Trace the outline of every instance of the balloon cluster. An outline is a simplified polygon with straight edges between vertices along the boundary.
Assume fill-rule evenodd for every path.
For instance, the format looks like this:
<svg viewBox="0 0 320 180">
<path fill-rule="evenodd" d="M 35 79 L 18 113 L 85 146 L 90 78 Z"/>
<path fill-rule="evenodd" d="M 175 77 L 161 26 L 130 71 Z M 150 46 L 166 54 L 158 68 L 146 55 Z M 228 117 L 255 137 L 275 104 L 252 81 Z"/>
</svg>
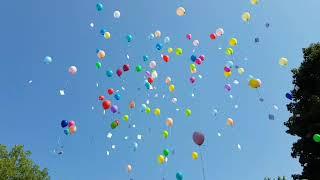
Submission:
<svg viewBox="0 0 320 180">
<path fill-rule="evenodd" d="M 61 127 L 64 128 L 64 134 L 68 135 L 72 135 L 76 133 L 77 129 L 75 121 L 71 120 L 72 121 L 62 120 L 61 123 Z"/>
<path fill-rule="evenodd" d="M 102 101 L 102 106 L 104 110 L 106 110 L 110 109 L 111 112 L 114 113 L 118 112 L 118 106 L 116 105 L 112 105 L 112 102 L 110 100 L 106 100 L 104 96 L 100 95 L 98 99 L 101 101 Z M 109 95 L 113 95 L 114 94 L 114 90 L 111 88 L 110 87 L 107 91 L 107 92 Z M 116 93 L 115 93 L 114 97 L 116 100 L 120 100 L 121 96 L 120 94 Z"/>
</svg>

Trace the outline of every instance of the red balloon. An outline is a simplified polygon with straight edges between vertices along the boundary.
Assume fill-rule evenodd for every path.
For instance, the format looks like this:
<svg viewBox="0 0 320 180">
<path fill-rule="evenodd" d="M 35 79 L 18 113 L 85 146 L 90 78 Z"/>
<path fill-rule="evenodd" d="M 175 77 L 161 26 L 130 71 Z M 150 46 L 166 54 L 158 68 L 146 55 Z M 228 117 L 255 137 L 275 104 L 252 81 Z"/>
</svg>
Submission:
<svg viewBox="0 0 320 180">
<path fill-rule="evenodd" d="M 110 87 L 107 91 L 109 95 L 112 95 L 114 92 L 115 91 L 111 88 Z"/>
<path fill-rule="evenodd" d="M 201 132 L 194 132 L 193 135 L 193 139 L 194 143 L 200 146 L 204 143 L 205 137 Z"/>
<path fill-rule="evenodd" d="M 123 64 L 123 71 L 125 71 L 125 72 L 130 70 L 130 65 L 129 64 L 125 64 L 124 66 Z"/>
<path fill-rule="evenodd" d="M 170 61 L 170 57 L 167 55 L 163 55 L 163 59 L 165 62 L 169 62 Z"/>
<path fill-rule="evenodd" d="M 151 77 L 150 78 L 149 76 L 148 81 L 151 85 L 154 81 L 155 80 Z"/>
<path fill-rule="evenodd" d="M 210 38 L 211 40 L 215 40 L 217 37 L 217 35 L 213 33 L 211 35 L 210 33 Z"/>
<path fill-rule="evenodd" d="M 116 72 L 119 77 L 121 77 L 122 73 L 123 73 L 121 69 L 118 69 Z"/>
<path fill-rule="evenodd" d="M 102 105 L 105 110 L 109 109 L 111 106 L 111 102 L 112 101 L 107 100 L 103 101 Z"/>
<path fill-rule="evenodd" d="M 99 96 L 99 100 L 102 101 L 106 98 L 103 96 Z"/>
</svg>

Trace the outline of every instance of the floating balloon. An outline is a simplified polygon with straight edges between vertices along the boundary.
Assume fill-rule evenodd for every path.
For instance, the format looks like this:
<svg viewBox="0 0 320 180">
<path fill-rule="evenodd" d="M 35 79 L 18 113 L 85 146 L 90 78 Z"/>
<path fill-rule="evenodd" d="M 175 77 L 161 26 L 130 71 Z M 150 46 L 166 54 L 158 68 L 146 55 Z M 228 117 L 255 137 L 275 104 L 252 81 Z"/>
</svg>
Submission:
<svg viewBox="0 0 320 180">
<path fill-rule="evenodd" d="M 228 78 L 232 75 L 232 71 L 228 72 L 224 72 L 224 76 L 227 78 Z"/>
<path fill-rule="evenodd" d="M 194 77 L 192 77 L 188 80 L 193 84 L 194 84 L 196 80 L 196 78 Z"/>
<path fill-rule="evenodd" d="M 260 39 L 258 37 L 254 39 L 255 43 L 256 43 L 260 42 Z"/>
<path fill-rule="evenodd" d="M 224 72 L 231 72 L 231 68 L 229 67 L 224 67 Z"/>
<path fill-rule="evenodd" d="M 112 105 L 111 108 L 111 112 L 114 113 L 118 112 L 118 106 L 114 105 Z"/>
<path fill-rule="evenodd" d="M 227 120 L 227 125 L 230 126 L 234 126 L 234 122 L 233 119 L 229 118 Z"/>
<path fill-rule="evenodd" d="M 288 65 L 288 59 L 284 57 L 282 57 L 281 59 L 280 57 L 279 64 L 280 66 L 285 67 Z"/>
<path fill-rule="evenodd" d="M 242 20 L 245 22 L 249 22 L 251 18 L 251 16 L 249 12 L 246 12 L 242 14 Z"/>
<path fill-rule="evenodd" d="M 199 58 L 202 62 L 203 61 L 205 60 L 205 55 L 200 55 Z"/>
<path fill-rule="evenodd" d="M 175 104 L 176 102 L 177 104 L 177 98 L 173 98 L 172 97 L 171 102 Z"/>
<path fill-rule="evenodd" d="M 102 102 L 102 105 L 104 109 L 105 110 L 109 109 L 111 106 L 111 101 L 107 100 L 106 100 Z"/>
<path fill-rule="evenodd" d="M 98 100 L 99 99 L 101 101 L 102 101 L 106 98 L 103 96 L 99 96 Z"/>
<path fill-rule="evenodd" d="M 117 19 L 120 18 L 120 14 L 121 16 L 120 11 L 116 10 L 116 12 L 115 10 L 113 15 L 115 16 L 113 17 Z"/>
<path fill-rule="evenodd" d="M 112 77 L 113 75 L 113 71 L 111 70 L 110 70 L 106 71 L 107 78 L 108 77 Z"/>
<path fill-rule="evenodd" d="M 225 87 L 226 92 L 227 91 L 231 91 L 231 84 L 226 84 Z"/>
<path fill-rule="evenodd" d="M 133 36 L 130 34 L 129 33 L 126 37 L 127 41 L 130 42 L 133 40 Z"/>
<path fill-rule="evenodd" d="M 168 53 L 172 53 L 173 52 L 173 48 L 168 48 Z"/>
<path fill-rule="evenodd" d="M 77 128 L 74 124 L 74 126 L 69 127 L 69 131 L 71 135 L 75 134 L 77 130 Z"/>
<path fill-rule="evenodd" d="M 45 56 L 44 60 L 43 60 L 45 64 L 49 64 L 52 63 L 52 58 L 49 56 Z"/>
<path fill-rule="evenodd" d="M 96 7 L 97 11 L 102 11 L 103 9 L 104 8 L 102 3 L 98 3 L 97 5 L 96 3 Z"/>
<path fill-rule="evenodd" d="M 145 86 L 147 89 L 152 89 L 152 85 L 148 82 L 147 83 L 146 81 Z"/>
<path fill-rule="evenodd" d="M 267 22 L 265 25 L 266 28 L 269 28 L 270 26 L 269 22 L 268 24 Z"/>
<path fill-rule="evenodd" d="M 135 107 L 135 102 L 133 101 L 131 101 L 129 105 L 130 110 L 131 109 L 134 109 Z"/>
<path fill-rule="evenodd" d="M 171 118 L 167 118 L 166 123 L 166 124 L 168 127 L 172 127 L 173 125 L 173 119 Z"/>
<path fill-rule="evenodd" d="M 175 91 L 175 87 L 172 83 L 169 87 L 169 91 L 172 92 L 174 92 Z"/>
<path fill-rule="evenodd" d="M 160 43 L 158 43 L 157 42 L 156 47 L 157 50 L 161 50 L 163 47 L 164 46 Z"/>
<path fill-rule="evenodd" d="M 158 163 L 161 165 L 165 163 L 165 156 L 161 155 L 159 155 L 158 158 Z"/>
<path fill-rule="evenodd" d="M 176 11 L 176 14 L 179 16 L 185 16 L 186 15 L 186 11 L 185 8 L 181 7 L 178 7 Z"/>
<path fill-rule="evenodd" d="M 114 129 L 119 125 L 114 121 L 113 121 L 110 126 L 113 130 Z"/>
<path fill-rule="evenodd" d="M 137 65 L 136 68 L 136 72 L 141 72 L 142 70 L 142 66 L 141 65 Z"/>
<path fill-rule="evenodd" d="M 107 90 L 107 92 L 110 96 L 111 95 L 114 93 L 114 89 L 110 88 Z"/>
<path fill-rule="evenodd" d="M 163 57 L 162 57 L 165 62 L 169 62 L 170 61 L 170 57 L 167 55 L 163 55 Z"/>
<path fill-rule="evenodd" d="M 75 66 L 70 66 L 68 70 L 68 71 L 71 75 L 75 75 L 77 72 L 77 67 Z"/>
<path fill-rule="evenodd" d="M 192 158 L 195 160 L 197 160 L 199 155 L 198 154 L 197 152 L 192 152 Z"/>
<path fill-rule="evenodd" d="M 148 39 L 150 40 L 154 39 L 155 35 L 152 33 L 148 35 Z"/>
<path fill-rule="evenodd" d="M 239 43 L 238 42 L 236 38 L 231 38 L 229 42 L 229 45 L 231 46 L 235 46 Z"/>
<path fill-rule="evenodd" d="M 181 56 L 183 54 L 183 50 L 181 48 L 177 48 L 176 51 L 176 55 Z"/>
<path fill-rule="evenodd" d="M 210 39 L 213 40 L 217 39 L 217 35 L 215 33 L 211 33 L 210 35 Z"/>
<path fill-rule="evenodd" d="M 75 124 L 76 126 L 75 121 L 69 121 L 68 126 L 69 127 L 75 126 Z"/>
<path fill-rule="evenodd" d="M 193 42 L 193 46 L 197 47 L 197 45 L 198 47 L 200 43 L 199 40 L 194 40 Z"/>
<path fill-rule="evenodd" d="M 199 58 L 197 58 L 195 62 L 197 65 L 201 65 L 202 63 L 201 59 Z"/>
<path fill-rule="evenodd" d="M 169 85 L 171 84 L 171 78 L 170 77 L 166 77 L 165 82 L 168 86 Z"/>
<path fill-rule="evenodd" d="M 111 38 L 111 36 L 110 32 L 105 32 L 104 35 L 105 39 L 107 39 L 107 40 Z"/>
<path fill-rule="evenodd" d="M 191 34 L 187 34 L 186 37 L 189 41 L 190 40 L 192 39 L 192 35 Z"/>
<path fill-rule="evenodd" d="M 125 72 L 130 70 L 130 65 L 129 64 L 125 64 L 124 66 L 123 64 L 123 71 L 125 71 Z"/>
<path fill-rule="evenodd" d="M 129 115 L 124 115 L 123 118 L 124 121 L 128 122 L 129 118 Z"/>
<path fill-rule="evenodd" d="M 156 64 L 157 65 L 155 61 L 151 61 L 149 64 L 149 67 L 152 69 L 156 68 Z"/>
<path fill-rule="evenodd" d="M 238 68 L 238 72 L 241 76 L 245 71 L 244 68 Z"/>
<path fill-rule="evenodd" d="M 314 134 L 313 136 L 313 140 L 318 143 L 320 143 L 320 134 Z"/>
<path fill-rule="evenodd" d="M 150 114 L 151 112 L 151 108 L 148 107 L 145 109 L 147 114 Z"/>
<path fill-rule="evenodd" d="M 154 78 L 150 77 L 149 76 L 148 81 L 150 84 L 153 84 L 154 80 Z"/>
<path fill-rule="evenodd" d="M 170 37 L 166 36 L 164 39 L 164 43 L 167 44 L 170 42 Z"/>
<path fill-rule="evenodd" d="M 164 132 L 163 130 L 163 136 L 166 140 L 169 136 L 169 132 L 165 130 Z"/>
<path fill-rule="evenodd" d="M 285 95 L 287 99 L 292 100 L 293 98 L 292 94 L 290 93 L 286 93 L 286 95 Z"/>
<path fill-rule="evenodd" d="M 104 36 L 104 34 L 108 31 L 105 29 L 101 29 L 100 32 L 101 35 Z"/>
<path fill-rule="evenodd" d="M 152 78 L 156 79 L 158 76 L 157 71 L 156 70 L 152 70 L 151 75 Z"/>
<path fill-rule="evenodd" d="M 227 61 L 226 63 L 226 67 L 232 68 L 234 65 L 233 61 Z"/>
<path fill-rule="evenodd" d="M 129 163 L 127 166 L 127 171 L 129 174 L 132 170 L 132 167 Z"/>
<path fill-rule="evenodd" d="M 249 82 L 249 86 L 252 88 L 256 89 L 260 87 L 261 87 L 261 81 L 258 79 L 251 79 Z"/>
<path fill-rule="evenodd" d="M 192 62 L 195 62 L 197 58 L 196 55 L 191 55 L 190 59 L 191 59 Z"/>
<path fill-rule="evenodd" d="M 194 143 L 200 146 L 204 143 L 205 138 L 204 134 L 203 134 L 200 132 L 194 132 L 193 135 L 193 139 Z"/>
<path fill-rule="evenodd" d="M 64 133 L 65 135 L 69 135 L 70 134 L 70 130 L 68 129 L 64 129 Z"/>
<path fill-rule="evenodd" d="M 66 120 L 62 120 L 61 123 L 61 127 L 64 128 L 68 126 L 69 122 Z"/>
<path fill-rule="evenodd" d="M 149 60 L 149 56 L 148 55 L 144 55 L 143 57 L 143 61 L 148 61 Z"/>
<path fill-rule="evenodd" d="M 187 117 L 190 117 L 192 113 L 191 109 L 186 109 L 185 113 Z"/>
<path fill-rule="evenodd" d="M 161 112 L 162 111 L 158 108 L 157 107 L 154 111 L 154 115 L 159 116 L 160 116 Z"/>
<path fill-rule="evenodd" d="M 254 5 L 260 4 L 259 3 L 259 1 L 261 0 L 251 0 L 251 4 Z"/>
<path fill-rule="evenodd" d="M 183 180 L 183 177 L 182 173 L 178 172 L 176 174 L 176 180 Z"/>
<path fill-rule="evenodd" d="M 120 100 L 121 97 L 120 94 L 115 94 L 114 97 L 116 100 Z"/>
<path fill-rule="evenodd" d="M 216 31 L 216 33 L 215 33 L 217 36 L 218 37 L 222 36 L 224 34 L 224 30 L 222 28 L 218 28 Z"/>
<path fill-rule="evenodd" d="M 163 151 L 163 155 L 166 157 L 169 156 L 170 152 L 168 149 L 164 149 Z"/>
<path fill-rule="evenodd" d="M 156 38 L 160 38 L 161 36 L 161 31 L 157 30 L 157 32 L 156 30 L 154 34 Z"/>
<path fill-rule="evenodd" d="M 102 63 L 100 62 L 96 62 L 96 68 L 99 69 L 102 67 Z"/>
<path fill-rule="evenodd" d="M 234 50 L 231 48 L 227 48 L 226 51 L 226 55 L 231 56 L 234 54 Z"/>
<path fill-rule="evenodd" d="M 121 77 L 123 73 L 121 69 L 118 69 L 116 72 L 116 74 L 120 77 Z"/>
</svg>

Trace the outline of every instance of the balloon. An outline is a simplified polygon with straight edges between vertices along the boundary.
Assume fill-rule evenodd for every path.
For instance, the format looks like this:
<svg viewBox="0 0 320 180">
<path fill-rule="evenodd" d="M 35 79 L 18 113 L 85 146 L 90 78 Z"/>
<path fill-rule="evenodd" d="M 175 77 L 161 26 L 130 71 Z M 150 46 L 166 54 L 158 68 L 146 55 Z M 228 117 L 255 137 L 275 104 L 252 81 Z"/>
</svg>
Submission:
<svg viewBox="0 0 320 180">
<path fill-rule="evenodd" d="M 157 65 L 155 61 L 151 61 L 149 64 L 149 67 L 152 69 L 156 68 L 156 64 Z"/>
<path fill-rule="evenodd" d="M 72 134 L 72 135 L 76 133 L 77 129 L 77 128 L 74 124 L 74 126 L 69 127 L 70 134 Z"/>
<path fill-rule="evenodd" d="M 163 151 L 163 155 L 166 157 L 169 156 L 170 152 L 168 149 L 164 149 Z"/>
<path fill-rule="evenodd" d="M 169 87 L 169 91 L 172 92 L 174 92 L 175 91 L 175 87 L 172 83 Z"/>
<path fill-rule="evenodd" d="M 251 16 L 249 12 L 246 12 L 242 14 L 242 20 L 245 22 L 249 22 L 251 18 Z"/>
<path fill-rule="evenodd" d="M 166 123 L 166 124 L 168 127 L 172 127 L 173 125 L 173 119 L 171 118 L 167 118 Z"/>
<path fill-rule="evenodd" d="M 320 134 L 314 134 L 313 136 L 313 140 L 318 143 L 320 143 Z"/>
<path fill-rule="evenodd" d="M 195 62 L 197 58 L 196 55 L 191 55 L 190 59 L 191 59 L 192 62 Z"/>
<path fill-rule="evenodd" d="M 45 56 L 44 60 L 43 60 L 45 64 L 49 64 L 52 63 L 52 58 L 49 56 Z"/>
<path fill-rule="evenodd" d="M 260 4 L 259 3 L 259 1 L 261 0 L 251 0 L 251 4 L 254 5 Z"/>
<path fill-rule="evenodd" d="M 178 172 L 176 174 L 176 180 L 183 180 L 183 177 L 182 173 Z"/>
<path fill-rule="evenodd" d="M 199 58 L 202 62 L 203 61 L 205 60 L 205 55 L 200 55 Z"/>
<path fill-rule="evenodd" d="M 227 84 L 226 83 L 225 88 L 227 91 L 231 91 L 231 84 Z"/>
<path fill-rule="evenodd" d="M 241 76 L 245 71 L 244 68 L 238 68 L 238 72 Z"/>
<path fill-rule="evenodd" d="M 226 67 L 232 68 L 234 64 L 232 61 L 227 61 L 226 63 Z"/>
<path fill-rule="evenodd" d="M 254 39 L 255 43 L 258 43 L 260 40 L 258 37 Z"/>
<path fill-rule="evenodd" d="M 114 98 L 117 100 L 120 100 L 121 97 L 120 94 L 115 94 Z"/>
<path fill-rule="evenodd" d="M 134 144 L 134 151 L 136 151 L 138 147 L 138 143 L 136 142 L 132 143 Z"/>
<path fill-rule="evenodd" d="M 231 38 L 229 42 L 230 46 L 236 46 L 238 43 L 237 39 L 235 38 Z"/>
<path fill-rule="evenodd" d="M 189 79 L 192 84 L 194 84 L 196 80 L 196 78 L 194 77 L 192 77 Z"/>
<path fill-rule="evenodd" d="M 233 119 L 229 118 L 227 120 L 227 125 L 230 126 L 234 126 L 234 122 Z"/>
<path fill-rule="evenodd" d="M 115 16 L 113 17 L 117 19 L 120 18 L 120 14 L 121 16 L 120 11 L 116 10 L 116 12 L 115 10 L 113 15 Z"/>
<path fill-rule="evenodd" d="M 130 42 L 133 40 L 133 36 L 129 34 L 126 36 L 127 41 Z"/>
<path fill-rule="evenodd" d="M 201 59 L 199 58 L 197 58 L 195 62 L 197 65 L 201 65 L 202 63 Z"/>
<path fill-rule="evenodd" d="M 258 79 L 251 79 L 249 82 L 249 86 L 252 88 L 256 89 L 260 87 L 261 85 L 261 81 Z"/>
<path fill-rule="evenodd" d="M 108 77 L 112 77 L 113 75 L 113 71 L 111 70 L 110 70 L 106 71 L 107 78 Z"/>
<path fill-rule="evenodd" d="M 168 86 L 169 85 L 171 84 L 171 78 L 170 77 L 166 77 L 165 82 Z"/>
<path fill-rule="evenodd" d="M 163 155 L 159 155 L 158 158 L 158 163 L 161 165 L 165 163 L 165 157 Z"/>
<path fill-rule="evenodd" d="M 197 45 L 198 47 L 200 43 L 199 40 L 194 40 L 193 42 L 193 46 L 197 47 Z"/>
<path fill-rule="evenodd" d="M 217 36 L 218 37 L 222 36 L 224 34 L 224 30 L 222 28 L 218 28 L 216 31 L 216 33 L 215 33 Z"/>
<path fill-rule="evenodd" d="M 176 51 L 176 55 L 181 56 L 183 54 L 183 50 L 181 48 L 177 48 Z"/>
<path fill-rule="evenodd" d="M 168 53 L 172 53 L 173 52 L 173 48 L 168 48 Z"/>
<path fill-rule="evenodd" d="M 195 160 L 199 159 L 198 158 L 198 153 L 196 152 L 192 152 L 192 158 Z"/>
<path fill-rule="evenodd" d="M 130 70 L 130 65 L 129 64 L 125 64 L 124 66 L 123 64 L 123 71 L 125 71 L 125 72 Z"/>
<path fill-rule="evenodd" d="M 157 71 L 156 70 L 152 70 L 151 75 L 152 78 L 156 79 L 158 76 Z"/>
<path fill-rule="evenodd" d="M 224 67 L 224 72 L 231 72 L 231 68 L 229 67 Z"/>
<path fill-rule="evenodd" d="M 70 66 L 68 70 L 71 75 L 75 75 L 77 72 L 77 67 L 75 66 Z"/>
<path fill-rule="evenodd" d="M 234 54 L 234 50 L 231 48 L 227 48 L 226 51 L 226 55 L 230 56 Z"/>
<path fill-rule="evenodd" d="M 110 126 L 111 126 L 112 129 L 114 129 L 119 125 L 114 121 L 113 121 Z"/>
<path fill-rule="evenodd" d="M 69 123 L 68 122 L 67 120 L 62 120 L 61 123 L 61 127 L 63 128 L 67 127 Z"/>
<path fill-rule="evenodd" d="M 151 108 L 147 107 L 146 109 L 146 113 L 149 114 L 151 113 Z"/>
<path fill-rule="evenodd" d="M 132 167 L 129 163 L 127 166 L 127 171 L 129 174 L 132 170 Z"/>
<path fill-rule="evenodd" d="M 161 36 L 161 31 L 157 30 L 157 32 L 156 30 L 154 34 L 156 38 L 160 38 Z"/>
<path fill-rule="evenodd" d="M 190 117 L 192 113 L 193 112 L 189 109 L 186 109 L 185 113 L 187 117 Z"/>
<path fill-rule="evenodd" d="M 288 65 L 288 59 L 284 57 L 282 57 L 281 59 L 280 57 L 279 64 L 280 66 L 285 67 Z"/>
<path fill-rule="evenodd" d="M 148 35 L 148 39 L 150 40 L 154 39 L 155 35 L 152 33 Z"/>
<path fill-rule="evenodd" d="M 70 130 L 68 129 L 64 129 L 64 133 L 65 135 L 69 135 L 70 134 Z"/>
<path fill-rule="evenodd" d="M 196 69 L 196 65 L 195 64 L 191 64 L 190 67 L 190 69 Z"/>
<path fill-rule="evenodd" d="M 286 95 L 285 95 L 287 99 L 292 100 L 293 97 L 291 93 L 286 93 Z"/>
<path fill-rule="evenodd" d="M 157 42 L 156 47 L 157 50 L 161 50 L 163 47 L 164 46 L 160 43 L 158 43 Z"/>
<path fill-rule="evenodd" d="M 99 100 L 102 101 L 106 98 L 103 96 L 99 96 Z"/>
<path fill-rule="evenodd" d="M 156 116 L 160 116 L 161 112 L 162 111 L 158 108 L 157 107 L 154 111 L 154 113 Z"/>
<path fill-rule="evenodd" d="M 148 81 L 151 85 L 154 81 L 155 80 L 151 77 L 150 78 L 149 76 Z"/>
<path fill-rule="evenodd" d="M 114 105 L 111 106 L 111 111 L 112 113 L 116 113 L 118 110 L 118 106 Z"/>
<path fill-rule="evenodd" d="M 194 143 L 200 146 L 204 143 L 205 137 L 201 132 L 194 132 L 193 135 L 193 139 Z"/>
<path fill-rule="evenodd" d="M 99 69 L 102 67 L 102 63 L 98 62 L 96 62 L 96 68 Z"/>
<path fill-rule="evenodd" d="M 103 9 L 104 8 L 102 3 L 98 3 L 97 5 L 96 3 L 96 7 L 97 11 L 102 11 Z"/>
<path fill-rule="evenodd" d="M 124 115 L 123 118 L 124 121 L 128 122 L 129 118 L 129 115 Z"/>
<path fill-rule="evenodd" d="M 149 60 L 149 56 L 148 55 L 144 55 L 143 58 L 144 61 L 148 61 Z"/>
<path fill-rule="evenodd" d="M 172 98 L 171 102 L 175 104 L 176 102 L 177 104 L 177 98 Z"/>
<path fill-rule="evenodd" d="M 135 102 L 133 101 L 131 101 L 129 105 L 130 110 L 131 109 L 134 109 L 135 107 Z"/>
<path fill-rule="evenodd" d="M 107 39 L 107 40 L 111 38 L 111 36 L 110 32 L 105 32 L 104 35 L 105 39 Z"/>
<path fill-rule="evenodd" d="M 232 75 L 232 71 L 228 72 L 224 72 L 224 76 L 227 78 L 228 78 Z"/>
<path fill-rule="evenodd" d="M 213 40 L 217 39 L 217 35 L 215 33 L 211 33 L 210 35 L 210 39 Z"/>
<path fill-rule="evenodd" d="M 165 62 L 169 62 L 170 61 L 170 57 L 167 55 L 163 55 L 163 59 Z"/>
<path fill-rule="evenodd" d="M 170 42 L 170 39 L 167 35 L 164 39 L 164 43 L 167 44 Z"/>
<path fill-rule="evenodd" d="M 189 41 L 190 40 L 192 39 L 192 35 L 191 34 L 187 34 L 186 37 Z"/>
<path fill-rule="evenodd" d="M 191 69 L 191 73 L 193 74 L 197 73 L 197 69 L 195 68 L 193 69 Z"/>
<path fill-rule="evenodd" d="M 165 130 L 164 132 L 163 130 L 163 136 L 166 140 L 169 136 L 169 132 Z"/>
<path fill-rule="evenodd" d="M 137 65 L 136 68 L 136 72 L 141 72 L 142 70 L 142 66 L 141 65 Z"/>
<path fill-rule="evenodd" d="M 186 15 L 186 11 L 185 8 L 181 7 L 178 7 L 176 11 L 176 14 L 179 16 L 185 16 Z"/>
<path fill-rule="evenodd" d="M 148 82 L 147 83 L 146 81 L 145 86 L 147 89 L 152 89 L 152 85 Z"/>
<path fill-rule="evenodd" d="M 69 121 L 68 126 L 69 127 L 75 126 L 75 124 L 76 126 L 75 121 Z"/>
<path fill-rule="evenodd" d="M 269 28 L 270 24 L 268 23 L 266 23 L 265 26 L 267 28 Z"/>
<path fill-rule="evenodd" d="M 106 100 L 102 102 L 102 105 L 104 109 L 105 110 L 109 109 L 111 106 L 111 101 L 107 100 Z"/>
<path fill-rule="evenodd" d="M 116 73 L 120 78 L 123 73 L 121 69 L 118 69 L 116 72 Z"/>
<path fill-rule="evenodd" d="M 104 36 L 104 34 L 108 31 L 105 29 L 101 29 L 100 32 L 101 35 Z"/>
</svg>

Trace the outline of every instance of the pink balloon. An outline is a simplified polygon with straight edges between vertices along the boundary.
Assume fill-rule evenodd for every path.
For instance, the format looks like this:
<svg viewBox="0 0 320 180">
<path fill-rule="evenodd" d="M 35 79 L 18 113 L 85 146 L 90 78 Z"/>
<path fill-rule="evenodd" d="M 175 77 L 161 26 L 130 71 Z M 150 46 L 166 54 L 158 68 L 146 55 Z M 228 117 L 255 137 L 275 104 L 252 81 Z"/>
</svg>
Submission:
<svg viewBox="0 0 320 180">
<path fill-rule="evenodd" d="M 202 63 L 201 59 L 199 58 L 197 58 L 195 62 L 197 65 L 201 65 Z"/>
<path fill-rule="evenodd" d="M 118 69 L 117 72 L 116 72 L 119 77 L 121 77 L 122 73 L 123 73 L 121 69 Z"/>
<path fill-rule="evenodd" d="M 205 56 L 204 55 L 200 55 L 199 58 L 202 60 L 200 61 L 204 61 L 205 60 Z"/>
<path fill-rule="evenodd" d="M 74 125 L 76 124 L 75 121 L 71 120 L 72 121 L 69 121 L 68 127 L 76 126 Z"/>
<path fill-rule="evenodd" d="M 77 72 L 77 67 L 75 66 L 70 66 L 68 70 L 68 71 L 71 75 L 75 75 Z"/>
<path fill-rule="evenodd" d="M 192 35 L 191 34 L 187 34 L 186 37 L 189 41 L 190 40 L 192 39 Z"/>
<path fill-rule="evenodd" d="M 192 84 L 195 83 L 196 79 L 195 77 L 191 77 L 190 80 L 190 81 Z"/>
</svg>

